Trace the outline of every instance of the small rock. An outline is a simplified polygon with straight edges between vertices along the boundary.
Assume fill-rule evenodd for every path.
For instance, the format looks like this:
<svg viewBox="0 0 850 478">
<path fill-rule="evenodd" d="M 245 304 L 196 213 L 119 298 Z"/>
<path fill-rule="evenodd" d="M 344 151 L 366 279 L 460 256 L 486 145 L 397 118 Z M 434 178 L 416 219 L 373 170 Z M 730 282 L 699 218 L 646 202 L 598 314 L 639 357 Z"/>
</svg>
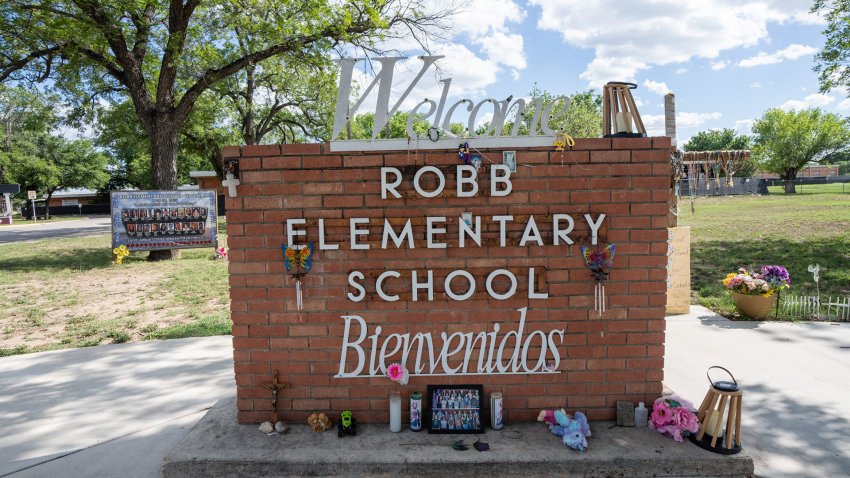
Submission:
<svg viewBox="0 0 850 478">
<path fill-rule="evenodd" d="M 281 434 L 285 434 L 288 430 L 288 426 L 283 423 L 285 422 L 279 421 L 274 424 L 274 431 L 277 433 Z"/>
<path fill-rule="evenodd" d="M 273 433 L 275 429 L 274 424 L 273 426 L 271 422 L 264 422 L 259 426 L 259 430 L 264 433 L 269 434 L 269 433 Z"/>
</svg>

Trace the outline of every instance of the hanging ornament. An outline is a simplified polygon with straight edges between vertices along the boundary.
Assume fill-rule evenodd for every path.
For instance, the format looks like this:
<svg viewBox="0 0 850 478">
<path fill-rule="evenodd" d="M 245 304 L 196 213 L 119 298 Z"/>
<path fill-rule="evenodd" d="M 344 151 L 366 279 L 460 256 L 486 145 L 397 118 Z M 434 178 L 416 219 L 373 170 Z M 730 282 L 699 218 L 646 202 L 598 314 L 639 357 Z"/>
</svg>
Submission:
<svg viewBox="0 0 850 478">
<path fill-rule="evenodd" d="M 470 152 L 469 143 L 465 141 L 459 145 L 459 149 L 458 154 L 459 158 L 463 163 L 468 165 L 471 164 L 471 156 Z"/>
<path fill-rule="evenodd" d="M 292 278 L 296 280 L 296 298 L 297 310 L 303 310 L 303 300 L 301 284 L 301 280 L 312 268 L 313 242 L 306 245 L 295 245 L 289 246 L 283 242 L 282 247 L 284 259 L 284 264 L 287 272 Z"/>
<path fill-rule="evenodd" d="M 594 293 L 594 310 L 598 311 L 600 317 L 606 309 L 605 304 L 605 293 L 604 284 L 610 274 L 610 269 L 613 263 L 616 248 L 616 244 L 611 244 L 600 250 L 592 250 L 585 246 L 581 246 L 581 252 L 584 259 L 586 267 L 590 270 L 596 282 Z"/>
<path fill-rule="evenodd" d="M 554 143 L 555 151 L 560 152 L 565 151 L 566 147 L 573 148 L 575 144 L 574 140 L 567 132 L 562 130 L 558 132 L 556 136 L 556 140 Z"/>
</svg>

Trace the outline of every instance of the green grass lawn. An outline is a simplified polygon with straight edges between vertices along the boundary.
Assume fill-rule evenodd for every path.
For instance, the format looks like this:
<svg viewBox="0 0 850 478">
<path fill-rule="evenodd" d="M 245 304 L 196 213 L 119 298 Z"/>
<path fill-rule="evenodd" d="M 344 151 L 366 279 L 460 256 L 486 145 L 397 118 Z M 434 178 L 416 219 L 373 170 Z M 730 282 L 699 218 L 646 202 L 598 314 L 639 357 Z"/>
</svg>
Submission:
<svg viewBox="0 0 850 478">
<path fill-rule="evenodd" d="M 229 334 L 231 330 L 227 270 L 227 261 L 215 260 L 213 248 L 183 250 L 179 260 L 148 263 L 145 252 L 132 253 L 121 266 L 112 263 L 110 236 L 106 235 L 0 245 L 0 335 L 0 356 L 62 348 L 69 348 L 140 340 Z M 219 243 L 226 246 L 226 227 L 222 220 L 220 226 Z"/>
<path fill-rule="evenodd" d="M 850 188 L 847 194 L 841 194 L 841 184 L 804 186 L 805 193 L 792 195 L 776 194 L 761 197 L 741 196 L 696 199 L 696 213 L 691 215 L 688 197 L 681 198 L 682 212 L 679 218 L 680 226 L 691 226 L 692 242 L 692 289 L 696 302 L 727 316 L 734 315 L 734 304 L 720 282 L 730 272 L 735 272 L 739 266 L 753 268 L 772 264 L 783 265 L 788 269 L 793 284 L 788 293 L 795 295 L 815 295 L 816 291 L 812 275 L 806 270 L 809 264 L 821 264 L 820 287 L 822 295 L 850 295 Z"/>
</svg>

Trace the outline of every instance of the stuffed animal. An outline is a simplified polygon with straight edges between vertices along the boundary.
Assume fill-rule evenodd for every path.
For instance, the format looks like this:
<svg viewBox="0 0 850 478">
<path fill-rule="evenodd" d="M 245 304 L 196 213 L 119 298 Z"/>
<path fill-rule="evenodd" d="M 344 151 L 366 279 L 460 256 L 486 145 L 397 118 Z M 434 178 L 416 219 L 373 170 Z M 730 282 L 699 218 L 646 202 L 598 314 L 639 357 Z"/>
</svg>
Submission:
<svg viewBox="0 0 850 478">
<path fill-rule="evenodd" d="M 555 411 L 549 410 L 542 411 L 538 417 L 538 421 L 546 422 L 554 435 L 561 437 L 564 444 L 570 448 L 582 451 L 587 450 L 587 437 L 591 436 L 590 428 L 585 414 L 577 411 L 573 419 L 562 409 Z M 548 421 L 551 416 L 552 422 Z"/>
<path fill-rule="evenodd" d="M 307 421 L 311 428 L 313 432 L 322 432 L 328 429 L 332 426 L 331 420 L 327 416 L 325 413 L 313 413 L 308 417 Z"/>
<path fill-rule="evenodd" d="M 542 410 L 538 416 L 537 421 L 544 422 L 549 425 L 555 424 L 556 422 L 554 415 L 554 410 Z"/>
</svg>

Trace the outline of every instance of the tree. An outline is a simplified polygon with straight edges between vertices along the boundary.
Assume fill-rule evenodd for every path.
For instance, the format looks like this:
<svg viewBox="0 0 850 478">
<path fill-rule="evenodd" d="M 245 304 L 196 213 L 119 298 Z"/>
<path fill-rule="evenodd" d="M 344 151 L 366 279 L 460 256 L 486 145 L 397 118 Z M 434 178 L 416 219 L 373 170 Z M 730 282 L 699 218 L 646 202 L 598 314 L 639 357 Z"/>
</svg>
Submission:
<svg viewBox="0 0 850 478">
<path fill-rule="evenodd" d="M 16 180 L 22 184 L 22 190 L 31 189 L 47 193 L 47 201 L 46 212 L 49 217 L 49 204 L 53 194 L 58 190 L 73 188 L 98 188 L 110 178 L 106 170 L 108 160 L 105 154 L 95 151 L 91 143 L 86 140 L 68 141 L 59 136 L 41 135 L 32 143 L 37 147 L 20 158 L 25 160 L 13 164 L 11 170 Z"/>
<path fill-rule="evenodd" d="M 682 148 L 686 151 L 712 151 L 735 150 L 748 150 L 752 148 L 752 137 L 748 135 L 739 134 L 733 129 L 727 127 L 722 129 L 712 129 L 699 132 L 690 138 Z"/>
<path fill-rule="evenodd" d="M 565 111 L 557 107 L 558 114 L 549 120 L 550 127 L 555 130 L 564 130 L 573 137 L 584 138 L 594 138 L 602 136 L 602 97 L 591 90 L 583 92 L 576 92 L 570 98 L 570 107 Z M 556 96 L 545 90 L 541 90 L 535 85 L 530 94 L 532 100 L 541 99 L 544 109 L 555 100 Z M 535 112 L 534 103 L 529 103 L 523 116 L 519 132 L 522 135 L 528 134 Z M 506 121 L 505 129 L 512 128 L 513 124 L 508 125 Z"/>
<path fill-rule="evenodd" d="M 58 117 L 53 110 L 58 98 L 32 93 L 20 87 L 6 87 L 0 83 L 0 121 L 2 125 L 0 132 L 0 184 L 9 181 L 8 172 L 13 162 L 21 162 L 23 158 L 15 158 L 21 150 L 33 151 L 34 147 L 29 141 L 39 135 L 48 133 L 58 122 Z"/>
<path fill-rule="evenodd" d="M 778 174 L 785 182 L 785 192 L 788 194 L 797 192 L 793 181 L 800 170 L 810 162 L 819 162 L 829 155 L 847 149 L 850 136 L 847 121 L 831 113 L 824 113 L 818 108 L 787 112 L 777 108 L 766 111 L 753 126 L 755 137 L 755 151 L 765 170 Z"/>
<path fill-rule="evenodd" d="M 336 86 L 337 80 L 336 69 L 329 56 L 308 57 L 299 54 L 270 59 L 247 68 L 225 79 L 214 86 L 212 90 L 221 97 L 238 125 L 243 144 L 251 145 L 265 143 L 293 143 L 305 141 L 326 141 L 330 140 L 337 91 Z M 241 50 L 248 52 L 247 44 L 253 41 L 250 37 L 244 38 L 237 33 Z"/>
<path fill-rule="evenodd" d="M 818 75 L 821 92 L 825 93 L 836 88 L 844 88 L 850 97 L 850 23 L 847 19 L 850 15 L 850 2 L 843 0 L 816 0 L 811 10 L 815 14 L 825 15 L 827 26 L 822 32 L 825 37 L 824 47 L 814 56 L 815 63 L 814 70 Z"/>
<path fill-rule="evenodd" d="M 445 28 L 441 21 L 449 11 L 424 12 L 419 0 L 349 0 L 345 2 L 264 0 L 151 0 L 141 1 L 71 0 L 67 2 L 35 2 L 27 0 L 7 0 L 0 4 L 0 80 L 37 81 L 54 80 L 56 87 L 79 104 L 102 98 L 114 100 L 129 97 L 150 144 L 152 184 L 157 189 L 174 189 L 177 185 L 177 161 L 180 134 L 199 98 L 215 84 L 236 73 L 271 58 L 291 54 L 318 57 L 346 44 L 374 50 L 372 41 L 380 34 L 384 39 L 405 29 L 408 37 L 423 41 L 428 32 Z M 245 32 L 255 40 L 244 51 L 237 48 L 233 31 Z M 173 257 L 170 251 L 155 251 L 148 259 L 165 259 Z"/>
</svg>

